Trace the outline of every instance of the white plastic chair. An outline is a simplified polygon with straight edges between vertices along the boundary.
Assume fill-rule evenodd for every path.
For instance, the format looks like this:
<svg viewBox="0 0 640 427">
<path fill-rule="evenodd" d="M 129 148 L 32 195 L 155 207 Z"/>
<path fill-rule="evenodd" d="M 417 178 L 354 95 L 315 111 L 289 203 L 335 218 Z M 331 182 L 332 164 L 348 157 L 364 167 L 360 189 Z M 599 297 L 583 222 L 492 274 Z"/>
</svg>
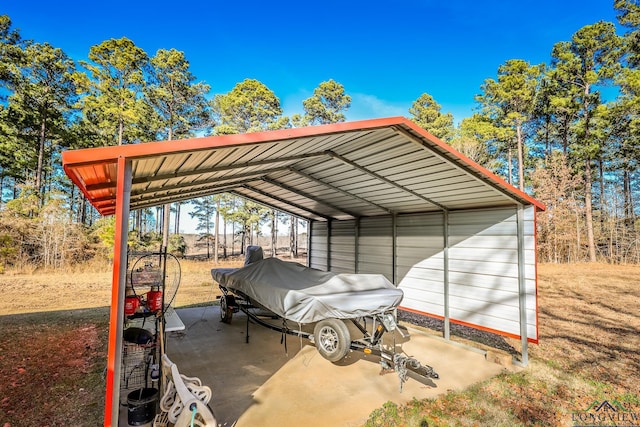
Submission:
<svg viewBox="0 0 640 427">
<path fill-rule="evenodd" d="M 211 390 L 208 386 L 203 386 L 199 378 L 187 377 L 180 374 L 176 365 L 170 360 L 165 353 L 162 357 L 163 370 L 168 380 L 166 390 L 160 402 L 160 407 L 162 411 L 167 413 L 169 421 L 176 427 L 217 427 L 218 425 L 214 415 L 207 405 L 211 398 L 212 394 Z"/>
</svg>

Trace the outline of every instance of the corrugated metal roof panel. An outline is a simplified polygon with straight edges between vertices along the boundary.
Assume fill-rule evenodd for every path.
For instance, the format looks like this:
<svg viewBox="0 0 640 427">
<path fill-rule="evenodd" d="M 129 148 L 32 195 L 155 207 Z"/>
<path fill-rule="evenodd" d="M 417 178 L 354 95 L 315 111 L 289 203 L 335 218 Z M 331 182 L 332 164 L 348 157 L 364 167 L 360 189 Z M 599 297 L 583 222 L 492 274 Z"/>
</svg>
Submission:
<svg viewBox="0 0 640 427">
<path fill-rule="evenodd" d="M 63 152 L 64 170 L 102 214 L 114 213 L 117 158 L 122 157 L 132 160 L 131 208 L 135 209 L 227 191 L 232 191 L 286 212 L 310 219 L 344 219 L 388 214 L 476 208 L 513 205 L 517 203 L 532 204 L 544 209 L 541 204 L 464 157 L 445 144 L 404 118 L 393 118 L 239 135 L 232 135 Z"/>
</svg>

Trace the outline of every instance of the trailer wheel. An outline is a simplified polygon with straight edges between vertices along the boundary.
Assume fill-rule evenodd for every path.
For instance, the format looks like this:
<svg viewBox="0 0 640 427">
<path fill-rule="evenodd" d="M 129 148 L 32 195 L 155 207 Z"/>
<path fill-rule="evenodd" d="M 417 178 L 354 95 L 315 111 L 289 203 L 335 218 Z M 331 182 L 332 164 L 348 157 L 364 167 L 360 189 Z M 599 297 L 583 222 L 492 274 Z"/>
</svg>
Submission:
<svg viewBox="0 0 640 427">
<path fill-rule="evenodd" d="M 220 299 L 220 311 L 221 321 L 224 323 L 230 324 L 232 319 L 233 311 L 232 306 L 235 306 L 235 298 L 230 295 L 223 295 Z"/>
<path fill-rule="evenodd" d="M 332 362 L 336 362 L 344 358 L 349 352 L 351 343 L 349 330 L 343 321 L 336 319 L 326 319 L 317 323 L 314 329 L 314 339 L 317 350 L 324 358 Z"/>
</svg>

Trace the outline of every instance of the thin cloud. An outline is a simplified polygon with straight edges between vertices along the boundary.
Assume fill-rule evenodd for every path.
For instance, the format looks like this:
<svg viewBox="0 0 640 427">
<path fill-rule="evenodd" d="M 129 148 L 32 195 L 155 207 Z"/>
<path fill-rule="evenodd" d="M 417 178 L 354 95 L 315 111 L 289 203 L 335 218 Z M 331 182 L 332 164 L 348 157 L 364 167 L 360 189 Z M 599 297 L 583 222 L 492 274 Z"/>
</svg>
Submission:
<svg viewBox="0 0 640 427">
<path fill-rule="evenodd" d="M 345 113 L 347 120 L 351 121 L 398 116 L 408 116 L 408 111 L 409 105 L 402 105 L 381 99 L 373 95 L 358 93 L 346 93 L 352 97 L 351 106 Z M 304 90 L 300 90 L 295 93 L 287 96 L 283 99 L 282 104 L 284 115 L 290 116 L 296 113 L 303 115 L 304 111 L 302 104 L 304 100 L 310 97 L 314 93 Z"/>
<path fill-rule="evenodd" d="M 349 93 L 352 99 L 350 109 L 346 112 L 347 120 L 358 120 L 398 116 L 407 116 L 410 105 L 395 103 L 381 99 L 373 95 L 358 93 Z"/>
</svg>

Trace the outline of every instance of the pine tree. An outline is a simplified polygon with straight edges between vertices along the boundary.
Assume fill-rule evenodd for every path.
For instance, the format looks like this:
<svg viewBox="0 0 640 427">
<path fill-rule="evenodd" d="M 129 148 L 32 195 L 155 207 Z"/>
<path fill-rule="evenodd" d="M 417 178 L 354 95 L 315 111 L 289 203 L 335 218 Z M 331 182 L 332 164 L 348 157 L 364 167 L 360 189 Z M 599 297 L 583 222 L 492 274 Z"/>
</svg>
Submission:
<svg viewBox="0 0 640 427">
<path fill-rule="evenodd" d="M 289 127 L 289 119 L 282 116 L 282 109 L 280 105 L 280 101 L 272 91 L 259 81 L 251 79 L 247 79 L 237 84 L 229 93 L 215 96 L 212 102 L 212 108 L 216 122 L 215 133 L 220 134 L 229 134 L 248 133 L 268 130 L 281 129 Z"/>
<path fill-rule="evenodd" d="M 621 39 L 615 34 L 615 26 L 611 23 L 602 21 L 595 24 L 586 26 L 578 30 L 573 36 L 571 42 L 562 42 L 555 45 L 552 54 L 552 63 L 556 71 L 555 76 L 564 85 L 572 86 L 580 89 L 577 100 L 580 106 L 576 126 L 576 139 L 571 148 L 571 157 L 584 164 L 585 202 L 585 209 L 588 251 L 589 261 L 596 262 L 596 255 L 593 218 L 593 172 L 594 160 L 599 157 L 603 148 L 602 141 L 597 138 L 596 125 L 600 95 L 594 88 L 599 84 L 604 84 L 614 76 L 620 55 Z"/>
<path fill-rule="evenodd" d="M 351 97 L 345 93 L 343 85 L 331 79 L 321 83 L 314 90 L 313 96 L 303 101 L 303 106 L 305 113 L 303 117 L 298 116 L 292 117 L 292 121 L 296 127 L 344 122 L 346 119 L 344 112 L 350 108 L 351 102 Z"/>
<path fill-rule="evenodd" d="M 523 192 L 525 185 L 524 175 L 525 163 L 525 142 L 524 127 L 532 118 L 533 109 L 542 70 L 542 66 L 532 66 L 526 61 L 517 59 L 508 61 L 499 67 L 497 80 L 486 79 L 482 87 L 483 93 L 477 96 L 477 100 L 480 102 L 485 113 L 501 125 L 514 129 L 517 154 L 518 174 L 518 186 Z"/>
<path fill-rule="evenodd" d="M 408 112 L 412 115 L 411 120 L 419 126 L 438 138 L 446 142 L 452 141 L 454 137 L 454 132 L 453 117 L 451 113 L 442 114 L 441 109 L 441 105 L 436 102 L 431 95 L 424 93 L 414 102 Z"/>
<path fill-rule="evenodd" d="M 149 60 L 147 54 L 130 40 L 125 37 L 119 39 L 110 39 L 90 48 L 89 61 L 80 61 L 90 74 L 81 76 L 77 81 L 86 93 L 81 102 L 85 119 L 93 125 L 94 130 L 102 140 L 102 145 L 119 145 L 152 139 L 155 135 L 151 130 L 147 119 L 152 118 L 146 103 L 142 99 L 142 90 L 145 84 L 145 74 Z"/>
</svg>

